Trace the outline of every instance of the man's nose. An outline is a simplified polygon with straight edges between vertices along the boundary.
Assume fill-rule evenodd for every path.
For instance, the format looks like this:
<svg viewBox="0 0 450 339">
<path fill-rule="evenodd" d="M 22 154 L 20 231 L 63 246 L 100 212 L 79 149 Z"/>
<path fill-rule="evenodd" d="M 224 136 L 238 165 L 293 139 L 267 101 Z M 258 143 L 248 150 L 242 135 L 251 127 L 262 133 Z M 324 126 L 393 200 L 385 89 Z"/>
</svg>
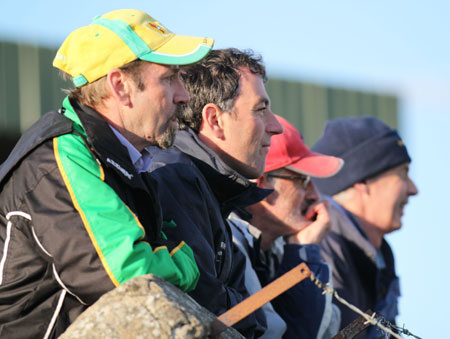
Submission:
<svg viewBox="0 0 450 339">
<path fill-rule="evenodd" d="M 408 178 L 408 195 L 410 196 L 417 195 L 418 193 L 418 189 L 416 185 L 415 184 L 412 179 Z"/>
<path fill-rule="evenodd" d="M 317 189 L 314 183 L 310 180 L 306 188 L 305 189 L 305 198 L 311 200 L 318 201 L 319 199 L 319 194 Z"/>
<path fill-rule="evenodd" d="M 185 88 L 180 79 L 178 77 L 177 82 L 174 97 L 174 103 L 177 104 L 187 104 L 189 101 L 189 93 Z"/>
<path fill-rule="evenodd" d="M 277 120 L 275 115 L 270 111 L 266 125 L 266 131 L 271 134 L 274 135 L 283 133 L 283 127 L 278 120 Z"/>
</svg>

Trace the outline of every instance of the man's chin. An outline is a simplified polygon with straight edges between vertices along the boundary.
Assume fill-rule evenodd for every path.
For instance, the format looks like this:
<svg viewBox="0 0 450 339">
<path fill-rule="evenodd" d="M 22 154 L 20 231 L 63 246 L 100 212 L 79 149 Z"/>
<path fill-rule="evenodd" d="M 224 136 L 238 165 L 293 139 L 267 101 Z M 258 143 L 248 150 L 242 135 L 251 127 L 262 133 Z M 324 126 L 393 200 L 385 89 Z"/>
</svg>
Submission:
<svg viewBox="0 0 450 339">
<path fill-rule="evenodd" d="M 156 146 L 164 150 L 172 146 L 175 140 L 176 134 L 176 129 L 171 126 L 169 126 L 164 133 L 159 136 L 156 140 Z"/>
<path fill-rule="evenodd" d="M 308 221 L 303 218 L 302 219 L 295 222 L 291 222 L 291 224 L 295 225 L 295 228 L 293 229 L 293 233 L 297 233 L 303 230 L 307 227 L 312 223 L 312 221 Z"/>
<path fill-rule="evenodd" d="M 401 220 L 396 220 L 391 224 L 390 231 L 387 233 L 390 233 L 398 230 L 401 229 L 402 225 L 402 224 Z"/>
</svg>

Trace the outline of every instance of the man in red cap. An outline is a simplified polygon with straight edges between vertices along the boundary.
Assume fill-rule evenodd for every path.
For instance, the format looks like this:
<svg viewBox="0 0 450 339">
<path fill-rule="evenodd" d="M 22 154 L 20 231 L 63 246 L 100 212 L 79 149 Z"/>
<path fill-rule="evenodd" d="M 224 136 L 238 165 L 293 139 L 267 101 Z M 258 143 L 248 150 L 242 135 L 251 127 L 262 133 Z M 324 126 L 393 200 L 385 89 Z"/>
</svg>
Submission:
<svg viewBox="0 0 450 339">
<path fill-rule="evenodd" d="M 273 136 L 271 146 L 266 159 L 264 175 L 257 180 L 259 188 L 274 190 L 266 199 L 254 205 L 247 207 L 245 211 L 239 211 L 230 217 L 235 243 L 248 254 L 247 258 L 252 266 L 247 265 L 246 285 L 249 290 L 254 292 L 261 288 L 259 282 L 263 285 L 291 269 L 300 263 L 305 262 L 319 279 L 325 283 L 330 281 L 330 268 L 321 260 L 319 244 L 330 228 L 328 212 L 328 203 L 321 201 L 315 186 L 310 179 L 330 177 L 341 169 L 343 161 L 339 158 L 311 152 L 303 142 L 300 133 L 285 119 L 277 117 L 284 130 L 283 134 Z M 333 306 L 329 295 L 322 295 L 321 291 L 309 280 L 299 284 L 272 301 L 275 313 L 270 306 L 266 306 L 266 317 L 273 316 L 276 320 L 276 313 L 287 323 L 284 338 L 326 338 L 336 333 L 339 325 L 339 311 Z M 258 271 L 259 280 L 255 277 Z M 263 254 L 261 259 L 259 253 Z"/>
</svg>

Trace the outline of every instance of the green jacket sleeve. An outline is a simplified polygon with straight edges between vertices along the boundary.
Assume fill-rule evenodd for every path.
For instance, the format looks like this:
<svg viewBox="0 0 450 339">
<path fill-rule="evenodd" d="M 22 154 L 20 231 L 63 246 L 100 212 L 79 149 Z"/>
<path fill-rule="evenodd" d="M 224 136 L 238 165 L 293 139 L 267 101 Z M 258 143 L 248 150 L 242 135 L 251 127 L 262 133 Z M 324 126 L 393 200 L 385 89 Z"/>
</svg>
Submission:
<svg viewBox="0 0 450 339">
<path fill-rule="evenodd" d="M 80 136 L 72 134 L 67 134 L 53 139 L 53 155 L 58 167 L 42 179 L 38 186 L 28 197 L 32 211 L 33 223 L 37 237 L 54 263 L 54 270 L 60 281 L 69 291 L 87 303 L 97 299 L 100 295 L 134 277 L 150 273 L 160 276 L 185 291 L 189 291 L 196 287 L 199 274 L 191 249 L 183 241 L 170 252 L 165 246 L 154 248 L 146 241 L 145 230 L 136 216 L 105 181 L 103 167 L 90 154 Z M 49 211 L 55 211 L 52 217 L 48 217 Z M 48 190 L 53 190 L 55 194 L 48 194 Z"/>
</svg>

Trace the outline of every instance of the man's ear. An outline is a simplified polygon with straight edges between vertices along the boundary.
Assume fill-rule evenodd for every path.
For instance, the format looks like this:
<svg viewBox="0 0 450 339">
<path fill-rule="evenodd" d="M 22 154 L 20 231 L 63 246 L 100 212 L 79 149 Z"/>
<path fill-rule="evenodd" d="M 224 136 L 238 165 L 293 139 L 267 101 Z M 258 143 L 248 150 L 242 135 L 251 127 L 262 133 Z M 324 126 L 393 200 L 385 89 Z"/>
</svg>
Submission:
<svg viewBox="0 0 450 339">
<path fill-rule="evenodd" d="M 263 175 L 257 179 L 257 185 L 259 188 L 268 189 L 272 189 L 275 191 L 270 194 L 261 202 L 263 205 L 267 204 L 272 206 L 275 204 L 279 194 L 275 189 L 274 182 L 275 181 L 271 179 L 264 175 Z"/>
<path fill-rule="evenodd" d="M 223 120 L 222 118 L 223 114 L 229 114 L 222 111 L 216 104 L 212 103 L 208 103 L 203 107 L 202 114 L 201 132 L 212 137 L 224 140 L 225 135 L 223 127 Z"/>
<path fill-rule="evenodd" d="M 361 194 L 369 194 L 370 192 L 369 187 L 366 181 L 362 181 L 364 182 L 359 182 L 354 184 L 353 187 L 355 190 Z"/>
<path fill-rule="evenodd" d="M 130 94 L 131 90 L 129 77 L 121 70 L 116 68 L 111 70 L 107 75 L 107 86 L 109 87 L 111 96 L 115 98 L 119 102 L 124 105 L 130 107 L 132 106 L 132 102 Z"/>
<path fill-rule="evenodd" d="M 257 186 L 257 187 L 262 188 L 268 188 L 272 189 L 273 187 L 272 183 L 271 183 L 270 179 L 269 179 L 264 175 L 263 175 L 256 180 Z"/>
</svg>

